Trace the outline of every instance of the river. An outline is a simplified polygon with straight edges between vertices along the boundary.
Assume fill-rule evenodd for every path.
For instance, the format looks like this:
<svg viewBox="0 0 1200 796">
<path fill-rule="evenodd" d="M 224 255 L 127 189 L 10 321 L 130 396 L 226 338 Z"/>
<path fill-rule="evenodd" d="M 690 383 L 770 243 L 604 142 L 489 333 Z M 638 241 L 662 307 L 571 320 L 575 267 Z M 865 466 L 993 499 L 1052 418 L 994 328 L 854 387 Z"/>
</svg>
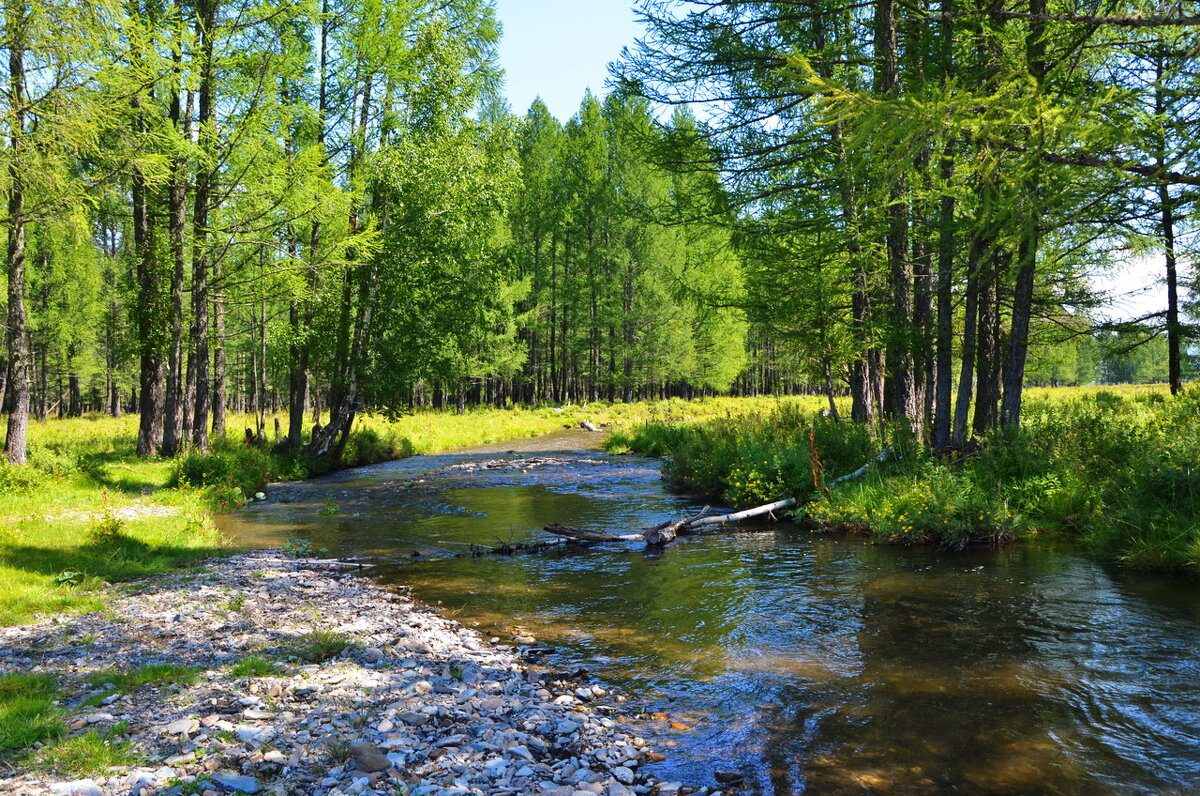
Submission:
<svg viewBox="0 0 1200 796">
<path fill-rule="evenodd" d="M 661 777 L 711 785 L 713 771 L 741 771 L 751 793 L 1179 793 L 1200 788 L 1200 589 L 1194 581 L 1116 571 L 1049 542 L 957 554 L 868 544 L 861 539 L 812 534 L 789 524 L 742 526 L 690 537 L 654 553 L 637 544 L 509 557 L 447 557 L 470 548 L 533 538 L 547 522 L 623 533 L 699 509 L 696 501 L 664 489 L 656 460 L 606 456 L 595 449 L 599 435 L 568 433 L 452 454 L 416 457 L 270 489 L 268 499 L 221 518 L 223 531 L 245 546 L 277 546 L 290 537 L 303 537 L 334 555 L 370 558 L 373 578 L 410 585 L 419 598 L 503 641 L 528 633 L 555 651 L 544 661 L 560 669 L 580 669 L 635 696 L 625 707 L 640 715 L 641 729 L 668 758 L 651 769 Z M 517 466 L 479 467 L 495 459 L 520 460 Z"/>
</svg>

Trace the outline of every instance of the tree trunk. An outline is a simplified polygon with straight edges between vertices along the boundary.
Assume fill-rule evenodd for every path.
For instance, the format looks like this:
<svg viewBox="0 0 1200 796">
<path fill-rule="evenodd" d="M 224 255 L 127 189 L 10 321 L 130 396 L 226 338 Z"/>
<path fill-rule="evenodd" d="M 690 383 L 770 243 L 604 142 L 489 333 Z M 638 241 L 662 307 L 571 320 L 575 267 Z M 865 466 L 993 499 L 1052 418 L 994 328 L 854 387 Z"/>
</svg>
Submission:
<svg viewBox="0 0 1200 796">
<path fill-rule="evenodd" d="M 951 401 L 952 396 L 953 336 L 953 313 L 952 294 L 955 245 L 955 197 L 947 190 L 940 199 L 939 216 L 939 244 L 936 283 L 937 324 L 936 339 L 936 367 L 933 434 L 933 447 L 942 448 L 950 445 L 952 416 Z M 943 184 L 948 187 L 954 176 L 954 141 L 946 144 L 941 163 L 941 176 Z"/>
<path fill-rule="evenodd" d="M 977 230 L 973 236 L 966 266 L 965 312 L 961 362 L 954 416 L 952 441 L 954 445 L 962 445 L 965 441 L 972 396 L 976 351 L 976 339 L 978 328 L 979 268 L 987 248 L 982 232 Z"/>
<path fill-rule="evenodd" d="M 211 407 L 210 378 L 210 302 L 208 232 L 208 221 L 214 176 L 210 166 L 206 163 L 197 174 L 194 198 L 193 225 L 193 292 L 192 299 L 193 317 L 191 332 L 194 381 L 195 389 L 192 426 L 193 443 L 201 452 L 208 448 L 208 420 Z M 210 156 L 215 156 L 216 136 L 214 128 L 215 97 L 213 28 L 219 0 L 197 0 L 196 34 L 200 47 L 200 77 L 198 111 L 199 143 Z"/>
<path fill-rule="evenodd" d="M 1022 402 L 1024 377 L 1030 328 L 1037 257 L 1040 244 L 1040 183 L 1036 170 L 1039 157 L 1034 161 L 1033 170 L 1023 181 L 1024 207 L 1023 232 L 1018 255 L 1018 267 L 1014 288 L 1008 353 L 1004 364 L 1003 395 L 1000 417 L 1000 426 L 1014 429 L 1019 427 Z M 1026 42 L 1029 71 L 1041 87 L 1045 74 L 1044 51 L 1044 23 L 1040 18 L 1046 11 L 1046 0 L 1030 0 L 1031 17 Z M 1041 142 L 1037 141 L 1034 148 L 1040 150 Z"/>
<path fill-rule="evenodd" d="M 7 208 L 9 223 L 6 265 L 8 281 L 7 310 L 7 340 L 9 351 L 9 380 L 12 392 L 11 412 L 7 423 L 5 453 L 10 463 L 17 465 L 25 463 L 27 455 L 27 433 L 30 407 L 29 354 L 26 333 L 25 294 L 26 223 L 24 200 L 24 164 L 20 161 L 25 150 L 24 39 L 27 10 L 23 2 L 8 3 L 10 106 L 13 110 L 10 123 L 10 158 Z"/>
<path fill-rule="evenodd" d="M 173 159 L 168 199 L 168 217 L 170 244 L 173 266 L 171 285 L 171 336 L 167 369 L 168 378 L 166 399 L 163 455 L 175 456 L 184 440 L 185 384 L 183 342 L 183 312 L 186 257 L 185 246 L 187 215 L 187 158 L 179 156 Z M 184 140 L 190 140 L 190 106 L 185 116 L 181 101 L 182 45 L 181 40 L 173 50 L 172 59 L 175 75 L 169 112 L 173 130 Z M 179 40 L 183 38 L 183 10 L 181 0 L 175 0 L 176 23 L 179 27 Z"/>
</svg>

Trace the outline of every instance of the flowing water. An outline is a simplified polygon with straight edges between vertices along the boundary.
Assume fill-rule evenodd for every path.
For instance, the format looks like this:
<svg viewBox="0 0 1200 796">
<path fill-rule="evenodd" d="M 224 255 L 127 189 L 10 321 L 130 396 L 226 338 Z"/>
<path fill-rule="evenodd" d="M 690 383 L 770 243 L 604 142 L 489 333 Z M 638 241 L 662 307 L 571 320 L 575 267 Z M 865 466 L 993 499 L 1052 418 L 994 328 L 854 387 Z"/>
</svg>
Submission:
<svg viewBox="0 0 1200 796">
<path fill-rule="evenodd" d="M 224 529 L 245 545 L 276 545 L 296 535 L 339 556 L 361 556 L 380 562 L 371 572 L 384 582 L 410 584 L 419 597 L 503 640 L 527 632 L 556 651 L 547 661 L 559 669 L 582 668 L 636 696 L 627 706 L 643 712 L 643 731 L 668 758 L 651 768 L 661 777 L 711 785 L 714 770 L 743 772 L 753 793 L 1200 793 L 1200 587 L 1192 581 L 1119 573 L 1047 543 L 959 554 L 876 546 L 851 538 L 813 535 L 788 524 L 737 528 L 687 538 L 654 553 L 637 544 L 509 557 L 428 558 L 537 536 L 547 522 L 625 532 L 697 510 L 697 502 L 665 490 L 654 460 L 604 456 L 593 449 L 595 436 L 572 433 L 550 438 L 466 453 L 418 457 L 272 489 L 268 500 L 223 518 Z M 549 463 L 487 469 L 480 461 L 551 456 Z"/>
</svg>

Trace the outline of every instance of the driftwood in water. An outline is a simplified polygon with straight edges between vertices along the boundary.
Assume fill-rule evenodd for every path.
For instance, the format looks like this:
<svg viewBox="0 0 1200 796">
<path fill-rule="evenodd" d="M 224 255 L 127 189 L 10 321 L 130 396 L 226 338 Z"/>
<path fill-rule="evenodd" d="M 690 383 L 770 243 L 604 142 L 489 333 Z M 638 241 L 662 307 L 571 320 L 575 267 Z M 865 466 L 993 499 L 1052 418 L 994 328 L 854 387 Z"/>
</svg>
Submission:
<svg viewBox="0 0 1200 796">
<path fill-rule="evenodd" d="M 621 535 L 581 529 L 555 524 L 544 526 L 547 532 L 583 543 L 601 543 L 635 541 L 645 541 L 646 545 L 654 546 L 669 543 L 682 534 L 709 526 L 717 526 L 765 515 L 797 505 L 799 501 L 795 498 L 787 498 L 753 508 L 717 516 L 707 516 L 709 511 L 707 507 L 697 515 L 689 518 L 665 522 L 651 528 L 644 529 L 642 533 Z M 873 459 L 851 473 L 838 477 L 828 483 L 832 486 L 856 479 L 866 474 L 872 466 L 884 462 L 892 453 L 891 447 L 887 446 Z"/>
<path fill-rule="evenodd" d="M 768 514 L 778 510 L 794 506 L 798 502 L 796 498 L 787 498 L 767 504 L 749 509 L 724 515 L 712 517 L 701 517 L 688 522 L 689 529 L 711 525 L 721 525 Z"/>
<path fill-rule="evenodd" d="M 635 534 L 617 535 L 604 532 L 579 529 L 559 524 L 551 524 L 544 527 L 547 532 L 579 541 L 597 543 L 629 541 L 639 541 L 643 539 L 643 534 Z"/>
</svg>

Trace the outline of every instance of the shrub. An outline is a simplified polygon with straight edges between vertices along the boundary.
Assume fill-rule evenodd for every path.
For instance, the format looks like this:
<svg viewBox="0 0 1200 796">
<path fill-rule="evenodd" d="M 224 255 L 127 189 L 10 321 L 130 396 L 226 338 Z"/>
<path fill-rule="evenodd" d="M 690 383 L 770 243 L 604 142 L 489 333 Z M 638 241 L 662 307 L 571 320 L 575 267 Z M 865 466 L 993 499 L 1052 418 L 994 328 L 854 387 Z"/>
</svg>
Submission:
<svg viewBox="0 0 1200 796">
<path fill-rule="evenodd" d="M 28 465 L 38 470 L 52 478 L 67 478 L 80 472 L 79 460 L 77 455 L 49 447 L 41 446 L 34 446 L 28 450 Z"/>
<path fill-rule="evenodd" d="M 244 501 L 245 496 L 260 490 L 271 480 L 273 470 L 270 455 L 259 449 L 231 445 L 208 453 L 193 452 L 178 461 L 168 482 L 169 487 L 178 487 L 185 484 L 210 487 L 225 491 L 215 496 L 219 499 L 229 500 L 239 498 Z"/>
<path fill-rule="evenodd" d="M 4 458 L 0 456 L 0 493 L 11 494 L 32 494 L 45 485 L 48 480 L 44 472 L 28 466 L 13 466 Z"/>
<path fill-rule="evenodd" d="M 87 535 L 90 542 L 96 546 L 108 548 L 120 546 L 129 539 L 125 534 L 125 522 L 115 514 L 111 506 L 106 503 L 103 512 L 89 521 L 87 528 Z"/>
</svg>

